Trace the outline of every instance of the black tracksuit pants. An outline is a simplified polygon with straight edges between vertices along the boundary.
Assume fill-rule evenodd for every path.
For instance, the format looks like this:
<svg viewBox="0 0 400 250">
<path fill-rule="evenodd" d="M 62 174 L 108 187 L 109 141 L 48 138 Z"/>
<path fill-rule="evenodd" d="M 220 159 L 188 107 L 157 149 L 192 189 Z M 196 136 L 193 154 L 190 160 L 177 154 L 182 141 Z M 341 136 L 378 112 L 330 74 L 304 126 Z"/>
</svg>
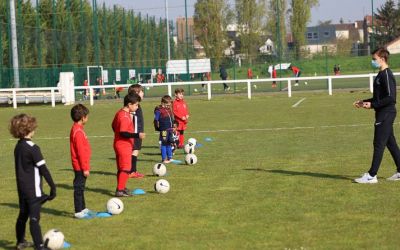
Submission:
<svg viewBox="0 0 400 250">
<path fill-rule="evenodd" d="M 373 145 L 374 149 L 372 162 L 370 170 L 368 171 L 371 176 L 375 176 L 379 169 L 381 163 L 385 148 L 386 146 L 391 154 L 397 168 L 397 172 L 400 172 L 400 150 L 398 146 L 394 135 L 393 128 L 393 124 L 396 117 L 396 112 L 376 112 L 375 117 L 375 123 L 374 138 Z"/>
<path fill-rule="evenodd" d="M 74 182 L 73 180 L 74 194 L 74 203 L 75 213 L 81 212 L 82 210 L 86 208 L 84 194 L 86 179 L 86 177 L 84 176 L 82 171 L 74 171 L 75 175 Z"/>
<path fill-rule="evenodd" d="M 16 224 L 16 228 L 17 244 L 22 243 L 25 239 L 26 223 L 29 217 L 30 221 L 29 223 L 30 225 L 30 230 L 33 241 L 36 248 L 39 248 L 43 242 L 41 230 L 39 222 L 40 222 L 40 215 L 42 203 L 43 200 L 41 198 L 27 199 L 19 197 L 19 209 L 20 209 Z"/>
</svg>

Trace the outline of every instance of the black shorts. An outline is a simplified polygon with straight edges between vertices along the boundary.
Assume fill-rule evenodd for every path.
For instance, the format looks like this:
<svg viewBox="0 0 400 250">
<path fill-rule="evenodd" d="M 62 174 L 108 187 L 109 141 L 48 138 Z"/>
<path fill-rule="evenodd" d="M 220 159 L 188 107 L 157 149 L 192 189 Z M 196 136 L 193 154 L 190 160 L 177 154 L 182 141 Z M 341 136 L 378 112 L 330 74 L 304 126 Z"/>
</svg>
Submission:
<svg viewBox="0 0 400 250">
<path fill-rule="evenodd" d="M 134 141 L 133 150 L 141 150 L 142 144 L 142 139 L 139 138 L 135 138 Z"/>
</svg>

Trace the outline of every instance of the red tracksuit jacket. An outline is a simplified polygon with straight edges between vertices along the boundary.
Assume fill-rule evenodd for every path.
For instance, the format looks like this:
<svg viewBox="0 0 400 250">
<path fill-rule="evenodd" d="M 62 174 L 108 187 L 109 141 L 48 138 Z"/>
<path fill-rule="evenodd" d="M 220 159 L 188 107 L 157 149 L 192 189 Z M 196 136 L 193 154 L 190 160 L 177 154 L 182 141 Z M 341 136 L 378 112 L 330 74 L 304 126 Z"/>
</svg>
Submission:
<svg viewBox="0 0 400 250">
<path fill-rule="evenodd" d="M 70 134 L 70 148 L 71 158 L 72 164 L 74 171 L 90 171 L 90 167 L 91 149 L 89 142 L 85 133 L 83 129 L 83 126 L 77 123 L 74 123 L 71 129 Z"/>
<path fill-rule="evenodd" d="M 173 103 L 173 111 L 175 120 L 178 121 L 179 125 L 178 126 L 178 130 L 186 130 L 187 126 L 187 120 L 182 120 L 182 117 L 188 115 L 188 108 L 185 101 L 182 99 L 175 99 Z"/>
</svg>

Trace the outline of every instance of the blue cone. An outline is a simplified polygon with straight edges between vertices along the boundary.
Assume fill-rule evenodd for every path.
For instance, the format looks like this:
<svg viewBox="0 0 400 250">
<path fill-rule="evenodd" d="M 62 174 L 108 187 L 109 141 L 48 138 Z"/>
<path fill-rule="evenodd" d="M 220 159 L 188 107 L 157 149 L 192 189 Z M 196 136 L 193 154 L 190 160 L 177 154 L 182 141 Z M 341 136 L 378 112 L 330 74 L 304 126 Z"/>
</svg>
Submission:
<svg viewBox="0 0 400 250">
<path fill-rule="evenodd" d="M 64 248 L 70 248 L 71 246 L 71 244 L 65 241 L 64 240 L 63 247 Z"/>
<path fill-rule="evenodd" d="M 132 194 L 135 195 L 142 195 L 147 193 L 142 189 L 136 189 L 132 191 Z"/>
<path fill-rule="evenodd" d="M 203 144 L 199 143 L 198 142 L 195 146 L 195 148 L 199 148 L 203 146 Z"/>
<path fill-rule="evenodd" d="M 110 217 L 113 215 L 107 212 L 99 212 L 95 215 L 100 218 L 105 218 Z"/>
<path fill-rule="evenodd" d="M 184 163 L 180 160 L 172 160 L 171 163 L 175 164 L 179 164 L 177 165 Z"/>
<path fill-rule="evenodd" d="M 209 137 L 206 137 L 204 140 L 204 141 L 209 142 L 213 141 L 213 139 Z"/>
</svg>

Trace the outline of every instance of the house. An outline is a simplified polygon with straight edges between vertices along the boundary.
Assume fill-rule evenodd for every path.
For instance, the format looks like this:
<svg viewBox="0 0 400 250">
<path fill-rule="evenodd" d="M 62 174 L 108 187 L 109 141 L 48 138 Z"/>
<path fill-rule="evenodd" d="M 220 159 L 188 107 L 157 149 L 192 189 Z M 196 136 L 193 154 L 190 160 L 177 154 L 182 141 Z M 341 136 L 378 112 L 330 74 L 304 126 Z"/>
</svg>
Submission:
<svg viewBox="0 0 400 250">
<path fill-rule="evenodd" d="M 399 54 L 400 52 L 400 37 L 399 37 L 394 40 L 385 45 L 385 46 L 390 53 L 391 54 Z"/>
<path fill-rule="evenodd" d="M 277 52 L 275 52 L 274 42 L 269 38 L 267 38 L 264 44 L 265 45 L 263 45 L 259 48 L 259 52 L 263 55 L 273 55 Z"/>
<path fill-rule="evenodd" d="M 336 30 L 334 25 L 318 25 L 320 26 L 307 27 L 306 36 L 306 45 L 301 48 L 306 51 L 310 54 L 313 54 L 323 52 L 327 49 L 332 52 L 336 52 Z"/>
</svg>

